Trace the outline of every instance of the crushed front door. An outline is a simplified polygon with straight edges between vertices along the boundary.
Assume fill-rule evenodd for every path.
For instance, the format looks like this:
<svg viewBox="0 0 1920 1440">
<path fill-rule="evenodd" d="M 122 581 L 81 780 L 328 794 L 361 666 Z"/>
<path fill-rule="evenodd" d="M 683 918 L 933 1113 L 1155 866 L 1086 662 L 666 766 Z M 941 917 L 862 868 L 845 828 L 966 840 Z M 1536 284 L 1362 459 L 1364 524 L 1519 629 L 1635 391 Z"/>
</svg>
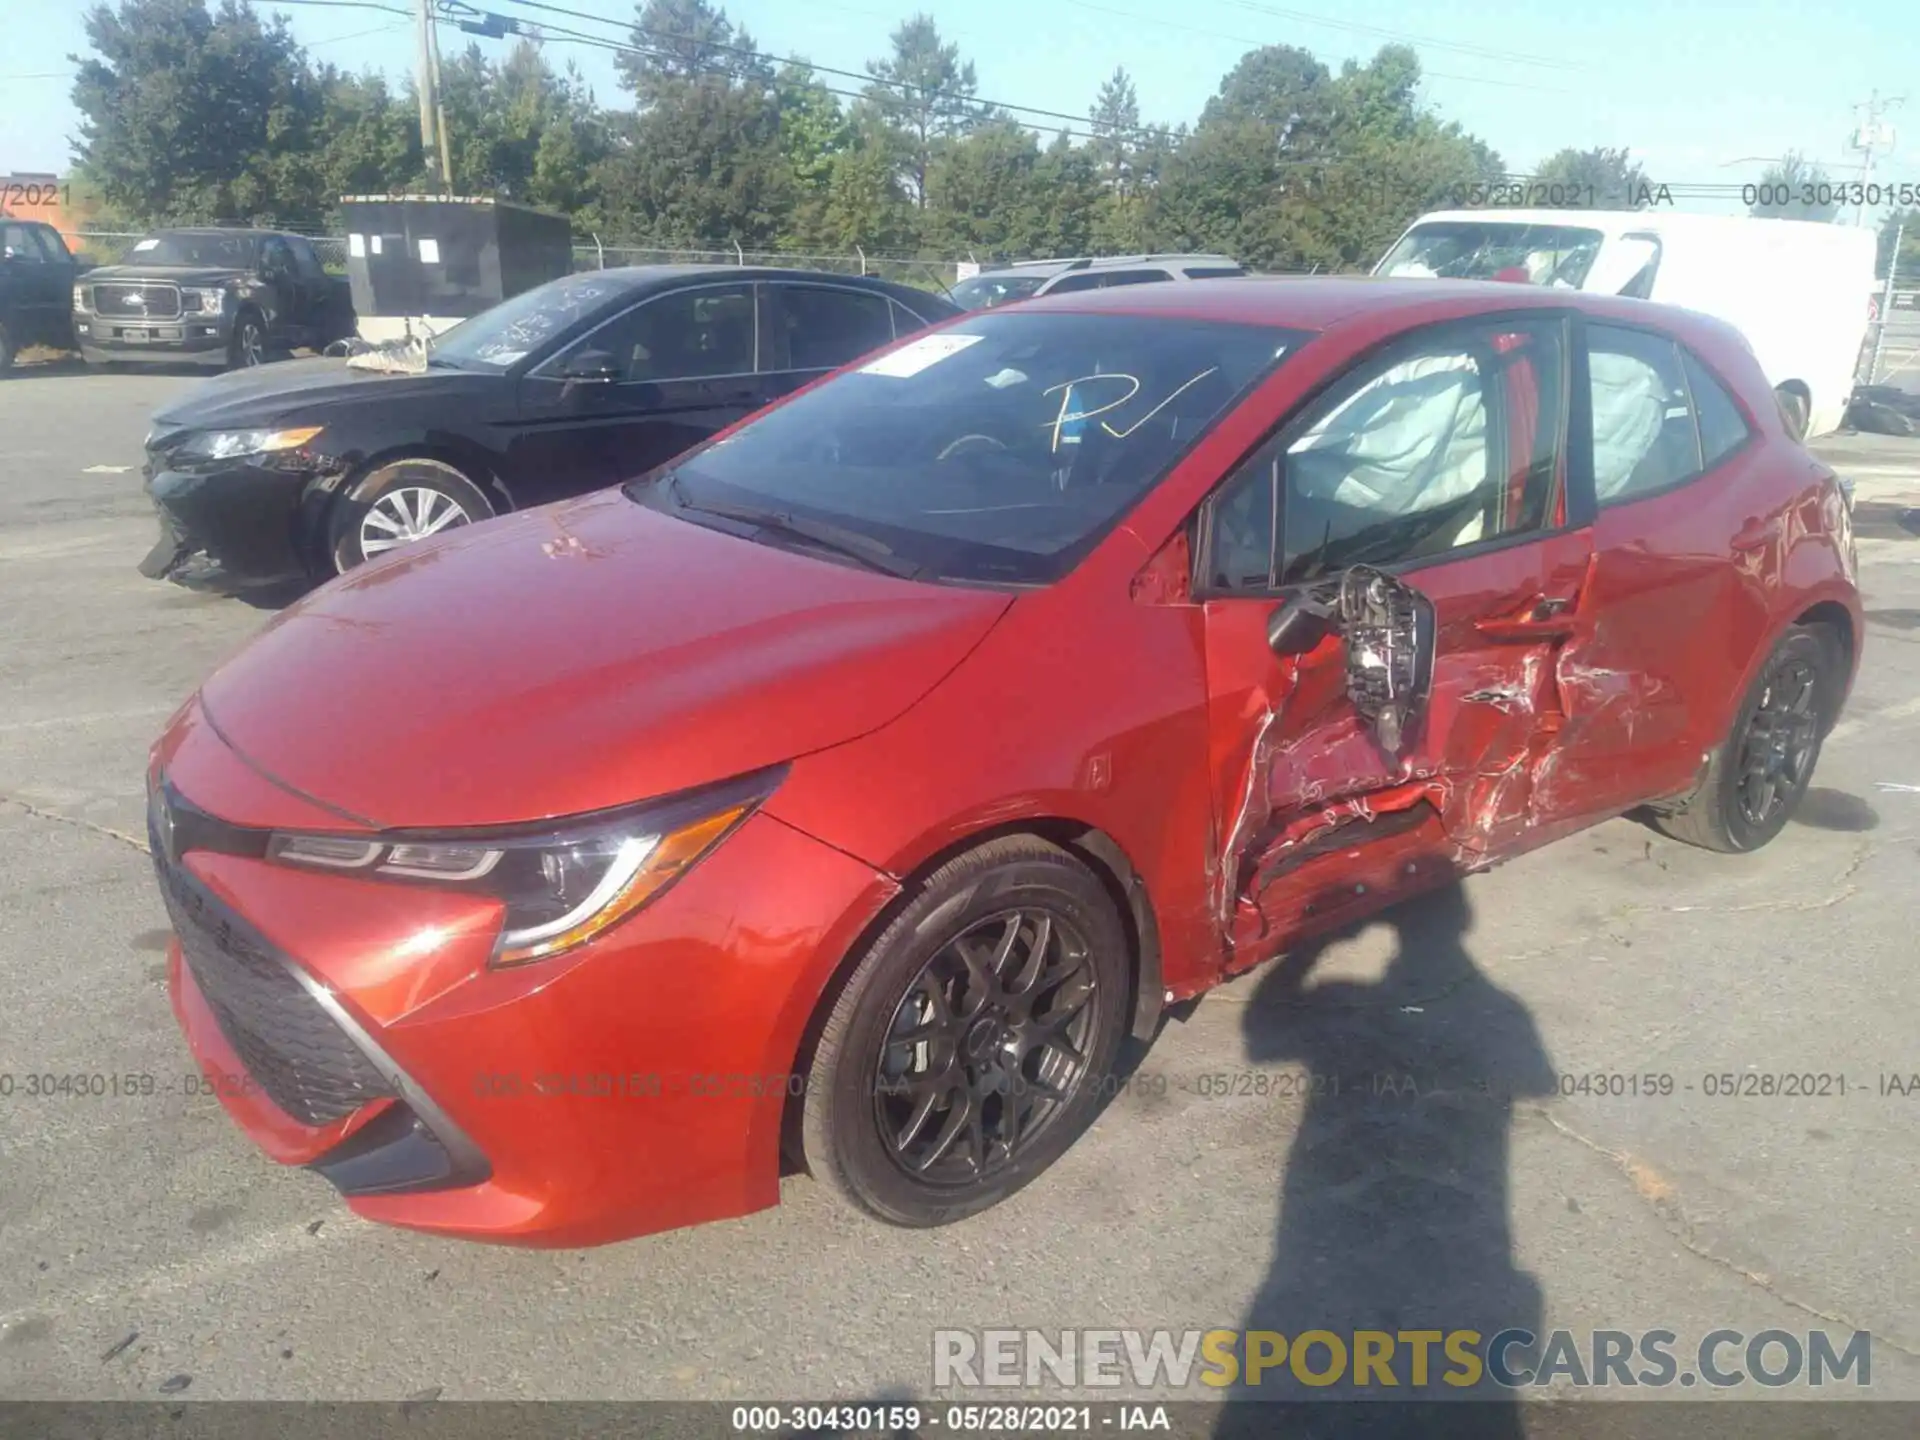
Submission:
<svg viewBox="0 0 1920 1440">
<path fill-rule="evenodd" d="M 1201 524 L 1215 527 L 1201 554 L 1217 828 L 1216 912 L 1233 970 L 1266 960 L 1300 936 L 1329 928 L 1531 843 L 1536 781 L 1552 756 L 1562 714 L 1556 671 L 1557 654 L 1587 623 L 1581 600 L 1590 569 L 1592 528 L 1568 524 L 1564 493 L 1564 335 L 1556 322 L 1448 330 L 1412 357 L 1389 355 L 1328 396 L 1317 423 L 1289 426 L 1227 484 Z M 1396 427 L 1386 449 L 1437 501 L 1381 525 L 1339 496 L 1386 423 Z M 1231 593 L 1232 505 L 1239 505 L 1240 535 L 1258 533 L 1262 515 L 1276 514 L 1272 586 L 1257 596 Z M 1318 443 L 1360 401 L 1387 420 L 1350 424 L 1333 446 Z M 1339 566 L 1326 561 L 1390 549 L 1404 540 L 1416 553 Z M 1243 502 L 1236 481 L 1270 487 L 1270 503 Z M 1456 493 L 1433 489 L 1441 450 Z M 1399 399 L 1410 375 L 1420 406 L 1410 419 Z M 1426 451 L 1407 434 L 1422 424 L 1436 432 Z M 1365 497 L 1388 492 L 1376 463 Z M 1286 584 L 1291 573 L 1318 566 L 1318 577 Z M 1309 534 L 1281 535 L 1310 516 Z"/>
</svg>

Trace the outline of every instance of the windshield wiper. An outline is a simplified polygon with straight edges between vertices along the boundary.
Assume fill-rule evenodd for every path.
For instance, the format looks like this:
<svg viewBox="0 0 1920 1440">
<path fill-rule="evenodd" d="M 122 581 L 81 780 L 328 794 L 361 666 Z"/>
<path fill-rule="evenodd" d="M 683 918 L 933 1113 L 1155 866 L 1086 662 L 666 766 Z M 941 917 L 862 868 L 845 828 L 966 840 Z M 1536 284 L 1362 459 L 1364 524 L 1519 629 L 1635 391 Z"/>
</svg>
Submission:
<svg viewBox="0 0 1920 1440">
<path fill-rule="evenodd" d="M 855 530 L 793 516 L 789 513 L 717 501 L 693 501 L 675 472 L 665 475 L 665 487 L 679 508 L 751 525 L 769 533 L 786 535 L 853 560 L 879 572 L 906 579 L 918 578 L 926 568 L 898 557 L 886 544 Z"/>
</svg>

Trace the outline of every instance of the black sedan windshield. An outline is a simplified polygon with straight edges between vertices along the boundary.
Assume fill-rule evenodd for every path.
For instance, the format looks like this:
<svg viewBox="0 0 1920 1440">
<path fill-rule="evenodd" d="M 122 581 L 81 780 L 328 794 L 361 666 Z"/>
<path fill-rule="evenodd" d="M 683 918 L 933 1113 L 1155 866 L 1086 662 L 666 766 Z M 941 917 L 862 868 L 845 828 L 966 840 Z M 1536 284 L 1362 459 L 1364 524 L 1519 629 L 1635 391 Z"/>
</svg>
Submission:
<svg viewBox="0 0 1920 1440">
<path fill-rule="evenodd" d="M 582 319 L 596 313 L 630 288 L 630 282 L 595 271 L 565 277 L 523 292 L 457 324 L 434 339 L 431 350 L 433 359 L 461 368 L 489 371 L 501 371 L 515 364 Z"/>
<path fill-rule="evenodd" d="M 1006 312 L 983 314 L 900 347 L 793 400 L 674 466 L 672 485 L 635 485 L 633 496 L 700 520 L 703 505 L 738 521 L 760 513 L 770 542 L 794 534 L 793 521 L 833 527 L 880 546 L 891 563 L 917 573 L 991 583 L 1040 583 L 1059 578 L 1190 448 L 1215 418 L 1305 337 L 1266 327 L 1136 315 Z"/>
</svg>

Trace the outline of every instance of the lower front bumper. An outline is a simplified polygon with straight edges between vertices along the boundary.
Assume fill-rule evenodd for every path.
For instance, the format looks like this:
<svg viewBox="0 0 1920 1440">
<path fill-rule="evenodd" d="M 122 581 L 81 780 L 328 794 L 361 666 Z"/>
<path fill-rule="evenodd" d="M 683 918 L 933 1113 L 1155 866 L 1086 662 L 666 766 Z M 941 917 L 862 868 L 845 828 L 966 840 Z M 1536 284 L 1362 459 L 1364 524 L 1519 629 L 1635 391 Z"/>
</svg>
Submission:
<svg viewBox="0 0 1920 1440">
<path fill-rule="evenodd" d="M 231 1116 L 273 1160 L 315 1168 L 342 1190 L 354 1212 L 372 1220 L 452 1236 L 533 1247 L 585 1246 L 746 1213 L 777 1202 L 782 1128 L 799 1089 L 794 1075 L 804 1029 L 842 954 L 895 891 L 893 881 L 763 814 L 752 819 L 652 906 L 590 945 L 552 961 L 504 970 L 488 969 L 494 912 L 470 897 L 305 873 L 235 856 L 190 851 L 182 862 L 226 914 L 287 956 L 312 988 L 330 998 L 395 1092 L 329 1124 L 305 1125 L 280 1109 L 246 1071 L 176 942 L 168 966 L 174 1010 L 196 1058 Z M 437 951 L 422 953 L 419 936 L 445 937 Z"/>
<path fill-rule="evenodd" d="M 74 321 L 75 339 L 84 360 L 90 364 L 119 363 L 224 367 L 228 361 L 230 338 L 221 324 L 190 317 L 158 323 L 138 323 L 88 316 Z"/>
<path fill-rule="evenodd" d="M 312 507 L 304 500 L 312 476 L 239 464 L 231 469 L 208 473 L 150 470 L 145 489 L 155 508 L 161 531 L 153 548 L 138 567 L 150 579 L 170 579 L 196 588 L 239 589 L 312 579 L 308 556 L 314 545 L 308 533 Z"/>
</svg>

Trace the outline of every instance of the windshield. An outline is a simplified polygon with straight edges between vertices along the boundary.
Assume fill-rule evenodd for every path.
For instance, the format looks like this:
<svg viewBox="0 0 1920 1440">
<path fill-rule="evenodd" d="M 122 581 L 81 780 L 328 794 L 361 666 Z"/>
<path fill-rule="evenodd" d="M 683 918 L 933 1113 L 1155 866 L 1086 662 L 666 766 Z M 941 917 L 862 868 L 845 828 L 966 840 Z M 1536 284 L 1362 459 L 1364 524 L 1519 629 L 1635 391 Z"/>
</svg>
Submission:
<svg viewBox="0 0 1920 1440">
<path fill-rule="evenodd" d="M 128 263 L 143 264 L 215 267 L 248 270 L 253 269 L 256 237 L 245 235 L 163 233 L 146 237 L 135 243 L 128 255 Z"/>
<path fill-rule="evenodd" d="M 630 287 L 602 272 L 592 271 L 559 279 L 515 295 L 443 332 L 432 341 L 431 359 L 463 368 L 503 369 L 513 365 L 582 319 L 594 313 Z"/>
<path fill-rule="evenodd" d="M 631 496 L 698 520 L 702 504 L 760 510 L 770 518 L 827 524 L 883 544 L 892 557 L 929 576 L 994 583 L 1043 583 L 1060 577 L 1192 446 L 1216 417 L 1306 337 L 1292 331 L 1181 318 L 1017 311 L 977 317 L 908 343 L 779 407 L 674 467 L 672 485 L 635 484 Z"/>
<path fill-rule="evenodd" d="M 1027 275 L 1019 276 L 989 274 L 975 277 L 959 282 L 949 292 L 954 304 L 969 310 L 990 308 L 1034 295 L 1050 277 Z"/>
<path fill-rule="evenodd" d="M 1586 227 L 1482 221 L 1434 221 L 1414 226 L 1379 265 L 1375 274 L 1392 278 L 1437 278 L 1500 279 L 1567 288 L 1581 288 L 1603 241 L 1602 232 Z"/>
</svg>

